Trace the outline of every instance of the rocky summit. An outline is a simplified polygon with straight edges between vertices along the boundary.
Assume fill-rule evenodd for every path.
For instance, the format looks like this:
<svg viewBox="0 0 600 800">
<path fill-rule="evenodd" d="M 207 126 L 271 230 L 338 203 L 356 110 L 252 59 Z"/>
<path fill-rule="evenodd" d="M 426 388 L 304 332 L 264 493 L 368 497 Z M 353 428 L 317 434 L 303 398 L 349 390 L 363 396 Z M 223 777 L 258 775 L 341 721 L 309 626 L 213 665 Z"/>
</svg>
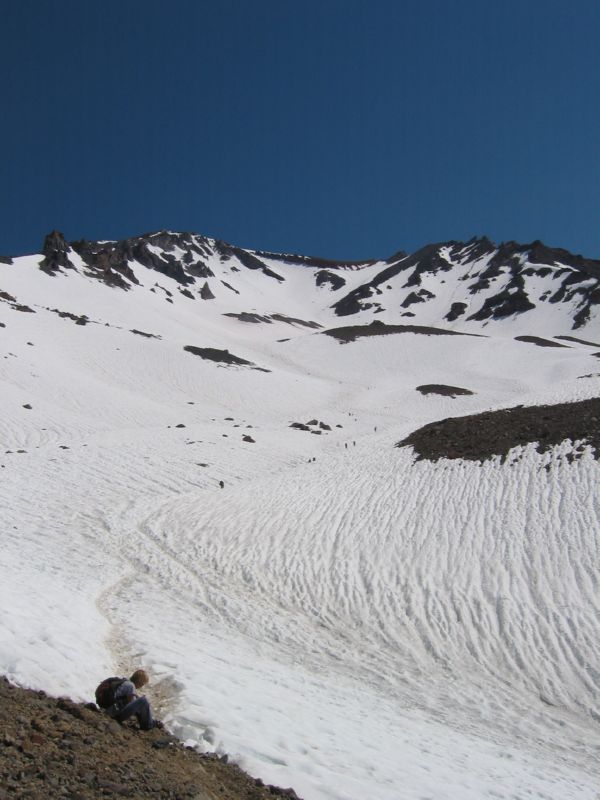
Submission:
<svg viewBox="0 0 600 800">
<path fill-rule="evenodd" d="M 583 328 L 589 322 L 595 307 L 600 303 L 600 261 L 573 254 L 564 249 L 551 248 L 538 241 L 527 244 L 508 242 L 497 245 L 484 236 L 465 243 L 452 241 L 428 245 L 409 255 L 401 251 L 387 258 L 352 262 L 246 249 L 198 234 L 160 231 L 117 241 L 67 241 L 61 232 L 54 231 L 46 236 L 39 262 L 40 269 L 51 275 L 72 269 L 126 291 L 161 275 L 174 279 L 181 295 L 191 300 L 209 300 L 241 290 L 236 287 L 235 272 L 258 271 L 280 285 L 290 278 L 281 268 L 304 268 L 311 274 L 310 289 L 338 317 L 391 313 L 416 320 L 457 323 L 469 329 L 474 323 L 489 323 L 516 316 L 527 319 L 534 328 L 544 307 L 557 307 L 568 317 L 572 330 Z"/>
</svg>

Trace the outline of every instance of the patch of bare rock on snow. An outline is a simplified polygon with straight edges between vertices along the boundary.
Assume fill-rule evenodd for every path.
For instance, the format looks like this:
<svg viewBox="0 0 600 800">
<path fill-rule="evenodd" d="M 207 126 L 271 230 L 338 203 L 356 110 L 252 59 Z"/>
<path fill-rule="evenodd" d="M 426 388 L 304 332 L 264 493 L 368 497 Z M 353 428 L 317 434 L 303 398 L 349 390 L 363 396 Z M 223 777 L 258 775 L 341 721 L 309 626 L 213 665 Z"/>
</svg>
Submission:
<svg viewBox="0 0 600 800">
<path fill-rule="evenodd" d="M 436 421 L 420 428 L 398 443 L 397 447 L 412 446 L 418 458 L 435 461 L 441 458 L 483 461 L 496 455 L 505 458 L 512 448 L 537 441 L 540 454 L 568 439 L 579 444 L 573 458 L 585 448 L 584 442 L 592 447 L 596 458 L 600 458 L 600 397 L 578 402 L 526 407 L 522 406 Z"/>
</svg>

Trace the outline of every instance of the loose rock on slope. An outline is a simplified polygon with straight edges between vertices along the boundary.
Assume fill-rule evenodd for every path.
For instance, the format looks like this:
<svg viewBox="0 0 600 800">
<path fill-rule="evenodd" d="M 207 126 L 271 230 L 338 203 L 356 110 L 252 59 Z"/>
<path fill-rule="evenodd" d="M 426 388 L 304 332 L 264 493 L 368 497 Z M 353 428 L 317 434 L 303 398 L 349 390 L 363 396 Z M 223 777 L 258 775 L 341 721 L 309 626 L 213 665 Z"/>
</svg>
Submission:
<svg viewBox="0 0 600 800">
<path fill-rule="evenodd" d="M 495 455 L 506 457 L 510 449 L 538 441 L 538 451 L 544 452 L 566 440 L 587 442 L 594 450 L 596 459 L 600 458 L 600 397 L 579 402 L 527 407 L 518 407 L 441 420 L 427 425 L 415 431 L 403 440 L 397 443 L 396 447 L 413 446 L 418 458 L 434 461 L 442 458 L 476 460 L 482 461 Z"/>
<path fill-rule="evenodd" d="M 65 698 L 57 699 L 49 697 L 44 693 L 18 688 L 0 676 L 0 800 L 25 797 L 35 800 L 63 797 L 78 800 L 113 797 L 207 800 L 264 800 L 275 796 L 299 799 L 293 790 L 266 785 L 214 754 L 201 754 L 187 747 L 163 730 L 142 732 L 131 724 L 118 724 L 92 705 L 77 704 Z"/>
</svg>

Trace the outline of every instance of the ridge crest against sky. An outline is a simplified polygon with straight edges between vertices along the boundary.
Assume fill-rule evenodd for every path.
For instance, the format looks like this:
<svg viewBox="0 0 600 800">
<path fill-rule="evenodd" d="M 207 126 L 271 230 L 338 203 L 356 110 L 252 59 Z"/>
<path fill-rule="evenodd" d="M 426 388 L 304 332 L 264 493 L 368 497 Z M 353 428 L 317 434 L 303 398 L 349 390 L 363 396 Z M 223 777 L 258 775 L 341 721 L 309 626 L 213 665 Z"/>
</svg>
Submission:
<svg viewBox="0 0 600 800">
<path fill-rule="evenodd" d="M 195 239 L 217 242 L 229 249 L 251 252 L 261 256 L 271 256 L 281 259 L 289 258 L 301 262 L 321 261 L 340 266 L 349 265 L 364 265 L 382 261 L 391 262 L 411 255 L 407 250 L 397 249 L 385 258 L 365 258 L 358 260 L 344 260 L 329 256 L 325 257 L 314 253 L 278 252 L 261 248 L 243 248 L 236 244 L 196 231 L 179 231 L 162 229 L 131 235 L 118 239 L 99 238 L 94 240 L 85 238 L 73 239 L 54 229 L 44 237 L 43 247 L 39 244 L 35 250 L 29 253 L 0 254 L 0 258 L 11 260 L 26 255 L 46 254 L 47 250 L 57 248 L 67 250 L 74 246 L 76 250 L 86 243 L 95 245 L 122 244 L 144 241 L 163 237 L 181 239 L 183 243 Z M 477 244 L 488 250 L 519 251 L 524 252 L 535 251 L 535 258 L 574 261 L 596 262 L 600 263 L 599 259 L 591 259 L 583 254 L 570 252 L 565 248 L 548 246 L 539 239 L 529 242 L 517 242 L 513 240 L 495 242 L 485 235 L 475 236 L 461 242 L 455 239 L 428 243 L 411 251 L 413 255 L 445 246 L 453 246 L 464 247 Z"/>
<path fill-rule="evenodd" d="M 400 248 L 410 252 L 431 241 L 466 240 L 485 233 L 495 241 L 543 242 L 594 258 L 600 257 L 600 150 L 600 55 L 596 44 L 600 6 L 591 0 L 580 0 L 573 8 L 555 0 L 493 4 L 467 0 L 449 3 L 436 0 L 364 3 L 357 0 L 308 1 L 300 5 L 269 0 L 241 1 L 165 0 L 108 0 L 100 5 L 61 0 L 58 4 L 32 0 L 4 4 L 0 43 L 3 52 L 0 196 L 0 254 L 36 253 L 46 232 L 56 227 L 75 239 L 124 239 L 134 232 L 165 229 L 198 231 L 247 248 L 349 259 L 383 258 Z"/>
</svg>

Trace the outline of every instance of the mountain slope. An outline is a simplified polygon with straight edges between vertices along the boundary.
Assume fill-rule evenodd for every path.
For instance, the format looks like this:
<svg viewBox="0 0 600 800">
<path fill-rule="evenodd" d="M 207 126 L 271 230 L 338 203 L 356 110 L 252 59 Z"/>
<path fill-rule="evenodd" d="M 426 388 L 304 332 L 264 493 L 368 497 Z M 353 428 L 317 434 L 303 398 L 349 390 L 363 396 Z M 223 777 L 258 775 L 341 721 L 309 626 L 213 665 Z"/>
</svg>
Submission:
<svg viewBox="0 0 600 800">
<path fill-rule="evenodd" d="M 574 255 L 565 250 L 548 248 L 538 241 L 525 245 L 510 242 L 497 246 L 484 237 L 464 244 L 452 242 L 426 246 L 410 256 L 401 252 L 384 261 L 338 263 L 315 258 L 250 251 L 202 236 L 165 231 L 115 242 L 66 241 L 56 230 L 47 236 L 38 266 L 50 276 L 74 269 L 124 291 L 149 280 L 152 272 L 173 280 L 176 292 L 154 285 L 151 289 L 165 292 L 167 302 L 180 295 L 190 300 L 218 298 L 235 306 L 231 293 L 243 301 L 249 271 L 262 277 L 253 283 L 267 285 L 262 276 L 281 285 L 282 292 L 269 288 L 274 297 L 284 296 L 289 304 L 290 282 L 305 296 L 312 294 L 323 312 L 329 307 L 339 316 L 383 314 L 384 318 L 411 317 L 422 323 L 446 321 L 468 327 L 517 318 L 539 331 L 544 319 L 549 318 L 556 327 L 583 328 L 595 319 L 600 298 L 600 262 Z"/>
<path fill-rule="evenodd" d="M 597 263 L 534 245 L 493 246 L 487 240 L 433 246 L 413 255 L 351 265 L 245 250 L 195 235 L 163 232 L 120 242 L 71 243 L 54 233 L 42 253 L 0 263 L 0 379 L 2 387 L 0 497 L 6 510 L 2 569 L 0 667 L 12 680 L 88 699 L 101 676 L 142 664 L 152 671 L 171 729 L 202 748 L 230 752 L 252 773 L 311 798 L 469 798 L 527 796 L 594 798 L 597 790 L 599 502 L 596 404 L 600 385 Z M 441 439 L 447 447 L 418 461 L 420 428 Z M 537 425 L 537 408 L 562 405 L 559 427 Z M 481 417 L 505 434 L 503 449 L 488 447 Z"/>
<path fill-rule="evenodd" d="M 199 754 L 183 746 L 176 738 L 157 729 L 140 733 L 134 721 L 120 725 L 94 710 L 62 698 L 57 700 L 46 696 L 44 692 L 19 689 L 0 677 L 0 715 L 3 737 L 0 753 L 0 771 L 4 796 L 23 797 L 39 800 L 62 795 L 85 798 L 122 797 L 169 797 L 193 800 L 262 800 L 274 797 L 297 798 L 293 790 L 264 785 L 260 779 L 253 779 L 214 753 Z"/>
</svg>

